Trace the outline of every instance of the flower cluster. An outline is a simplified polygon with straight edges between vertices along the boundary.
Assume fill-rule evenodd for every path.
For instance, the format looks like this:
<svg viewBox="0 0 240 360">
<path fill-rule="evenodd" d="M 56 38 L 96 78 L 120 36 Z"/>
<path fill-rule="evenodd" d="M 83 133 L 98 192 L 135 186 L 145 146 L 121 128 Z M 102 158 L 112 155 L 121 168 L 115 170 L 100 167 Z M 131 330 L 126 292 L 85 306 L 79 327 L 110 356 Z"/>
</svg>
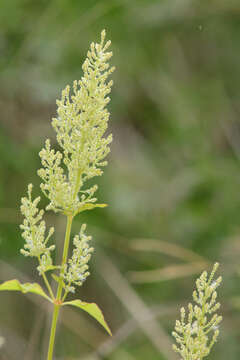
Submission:
<svg viewBox="0 0 240 360">
<path fill-rule="evenodd" d="M 76 285 L 81 286 L 86 279 L 90 274 L 88 271 L 88 263 L 91 257 L 91 255 L 94 250 L 92 247 L 89 247 L 88 243 L 93 237 L 85 235 L 86 224 L 82 224 L 79 235 L 75 235 L 73 242 L 75 247 L 73 251 L 72 258 L 68 262 L 68 266 L 65 267 L 64 275 L 64 279 L 66 283 L 66 291 L 75 293 L 75 289 L 72 284 Z"/>
<path fill-rule="evenodd" d="M 110 41 L 105 42 L 105 31 L 102 31 L 100 43 L 92 43 L 86 59 L 82 67 L 83 73 L 81 80 L 73 82 L 73 87 L 67 86 L 62 92 L 61 98 L 57 102 L 57 117 L 52 119 L 52 126 L 55 131 L 60 151 L 53 149 L 48 138 L 45 143 L 45 147 L 39 153 L 41 160 L 42 168 L 37 171 L 42 181 L 40 186 L 43 193 L 49 200 L 46 210 L 63 213 L 71 223 L 75 215 L 85 210 L 107 206 L 103 204 L 98 204 L 95 196 L 98 186 L 84 187 L 86 181 L 102 174 L 102 167 L 107 164 L 105 159 L 110 150 L 109 145 L 112 140 L 112 135 L 105 135 L 108 125 L 109 113 L 106 107 L 110 100 L 109 95 L 113 82 L 108 80 L 109 75 L 115 70 L 108 64 L 112 54 L 108 49 L 111 43 Z M 51 252 L 56 246 L 46 246 L 55 228 L 50 228 L 48 235 L 45 235 L 46 225 L 43 219 L 44 211 L 37 208 L 41 197 L 32 200 L 32 185 L 28 185 L 28 197 L 22 199 L 21 211 L 24 217 L 21 227 L 23 231 L 22 236 L 26 241 L 21 253 L 26 256 L 37 257 L 39 262 L 37 269 L 42 276 L 53 299 L 53 293 L 45 275 L 45 271 L 57 269 L 61 271 L 58 277 L 53 274 L 53 278 L 58 282 L 60 289 L 57 296 L 61 296 L 62 288 L 65 288 L 65 297 L 68 292 L 74 292 L 74 285 L 82 285 L 89 274 L 88 265 L 93 249 L 87 245 L 91 237 L 85 235 L 85 224 L 81 229 L 80 234 L 74 237 L 74 248 L 72 258 L 67 262 L 69 242 L 71 231 L 71 224 L 67 234 L 67 245 L 64 249 L 62 263 L 58 267 L 52 264 Z"/>
<path fill-rule="evenodd" d="M 110 115 L 107 109 L 107 105 L 110 100 L 109 95 L 113 82 L 107 79 L 115 69 L 108 64 L 113 52 L 108 51 L 111 41 L 105 41 L 105 31 L 102 31 L 100 43 L 92 43 L 86 59 L 82 67 L 83 75 L 81 79 L 73 82 L 72 89 L 69 85 L 62 91 L 61 98 L 57 102 L 57 117 L 52 119 L 52 126 L 55 131 L 59 150 L 54 150 L 48 138 L 44 147 L 40 152 L 41 168 L 37 171 L 41 181 L 40 188 L 49 201 L 45 210 L 59 212 L 66 217 L 66 225 L 61 264 L 53 264 L 52 253 L 56 246 L 47 244 L 54 231 L 53 226 L 46 232 L 46 224 L 43 219 L 44 211 L 39 209 L 40 196 L 32 200 L 32 185 L 28 185 L 28 196 L 21 199 L 21 211 L 24 218 L 23 222 L 20 226 L 25 243 L 21 253 L 26 256 L 37 258 L 38 264 L 37 269 L 43 280 L 48 293 L 46 293 L 38 283 L 30 283 L 22 284 L 16 279 L 7 281 L 0 285 L 0 291 L 5 290 L 31 292 L 39 295 L 50 301 L 53 306 L 53 312 L 47 359 L 51 360 L 53 356 L 57 322 L 61 306 L 69 305 L 77 307 L 87 312 L 93 317 L 111 334 L 111 331 L 104 319 L 102 312 L 95 303 L 87 303 L 80 300 L 64 301 L 70 292 L 75 293 L 75 286 L 81 286 L 89 275 L 89 263 L 94 249 L 88 245 L 92 237 L 85 234 L 86 224 L 81 225 L 80 233 L 73 238 L 74 248 L 70 259 L 68 255 L 71 244 L 71 234 L 74 217 L 83 211 L 106 206 L 106 204 L 98 204 L 95 194 L 98 189 L 97 185 L 86 186 L 86 181 L 102 174 L 102 169 L 107 163 L 105 159 L 109 152 L 112 135 L 106 135 Z M 57 270 L 58 274 L 52 273 L 52 277 L 58 284 L 55 292 L 48 278 L 50 270 Z M 0 348 L 3 342 L 0 336 Z"/>
<path fill-rule="evenodd" d="M 28 197 L 22 198 L 21 201 L 22 203 L 21 207 L 21 211 L 24 217 L 24 220 L 20 227 L 23 231 L 22 236 L 25 240 L 24 249 L 21 249 L 21 253 L 26 256 L 41 258 L 50 257 L 50 252 L 55 249 L 55 245 L 47 246 L 49 239 L 55 231 L 53 227 L 50 228 L 47 237 L 45 233 L 46 231 L 46 225 L 44 220 L 42 220 L 44 212 L 44 210 L 38 210 L 38 204 L 40 200 L 40 197 L 38 197 L 34 200 L 32 200 L 32 184 L 28 184 Z"/>
<path fill-rule="evenodd" d="M 81 211 L 86 205 L 90 204 L 92 208 L 97 199 L 93 196 L 98 187 L 95 186 L 90 189 L 83 191 L 82 187 L 85 181 L 91 178 L 102 174 L 101 167 L 108 163 L 104 160 L 110 150 L 109 145 L 113 139 L 111 134 L 106 137 L 104 135 L 108 125 L 109 113 L 106 106 L 110 100 L 108 96 L 111 90 L 112 81 L 107 81 L 108 76 L 115 70 L 109 65 L 108 60 L 112 57 L 112 52 L 106 51 L 111 44 L 110 40 L 105 43 L 105 31 L 101 31 L 101 43 L 92 43 L 86 59 L 82 67 L 83 71 L 83 77 L 78 81 L 74 81 L 72 93 L 68 85 L 62 92 L 61 100 L 57 100 L 57 117 L 52 120 L 52 125 L 57 135 L 57 140 L 62 152 L 51 149 L 50 141 L 47 139 L 45 147 L 40 153 L 42 164 L 43 167 L 37 172 L 43 181 L 41 188 L 43 192 L 50 200 L 47 210 L 51 209 L 56 212 L 60 211 L 66 214 L 70 213 L 74 215 Z M 83 194 L 79 197 L 80 190 Z"/>
<path fill-rule="evenodd" d="M 219 277 L 215 280 L 213 280 L 216 271 L 219 265 L 220 264 L 216 263 L 209 277 L 205 270 L 196 282 L 196 289 L 193 293 L 193 299 L 197 305 L 188 304 L 188 314 L 186 317 L 186 312 L 184 308 L 181 309 L 181 320 L 176 320 L 175 331 L 172 333 L 175 338 L 178 345 L 173 345 L 174 350 L 181 355 L 182 360 L 201 360 L 208 355 L 212 347 L 216 341 L 219 334 L 218 326 L 222 319 L 222 317 L 215 313 L 220 308 L 220 304 L 216 302 L 217 294 L 216 289 L 220 284 L 223 278 Z"/>
</svg>

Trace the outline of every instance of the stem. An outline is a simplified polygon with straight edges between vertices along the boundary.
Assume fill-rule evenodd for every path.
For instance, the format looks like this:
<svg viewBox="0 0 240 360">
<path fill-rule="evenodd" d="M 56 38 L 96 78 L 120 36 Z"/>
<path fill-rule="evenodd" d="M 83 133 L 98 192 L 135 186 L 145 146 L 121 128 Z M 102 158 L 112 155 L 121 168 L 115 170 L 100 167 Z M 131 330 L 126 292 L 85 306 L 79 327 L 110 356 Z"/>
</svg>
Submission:
<svg viewBox="0 0 240 360">
<path fill-rule="evenodd" d="M 54 310 L 52 320 L 51 330 L 49 342 L 48 353 L 47 360 L 52 360 L 53 354 L 54 344 L 55 342 L 56 328 L 59 312 L 60 305 L 54 304 Z"/>
<path fill-rule="evenodd" d="M 64 302 L 66 297 L 67 297 L 68 293 L 65 289 L 65 292 L 62 298 L 62 302 Z"/>
<path fill-rule="evenodd" d="M 74 200 L 75 199 L 79 191 L 80 184 L 81 178 L 81 170 L 80 168 L 77 172 L 77 177 L 75 189 L 73 196 Z"/>
<path fill-rule="evenodd" d="M 65 236 L 64 247 L 63 251 L 61 267 L 60 276 L 60 280 L 58 285 L 57 296 L 56 298 L 58 301 L 61 300 L 62 291 L 63 287 L 63 281 L 62 277 L 64 273 L 64 265 L 65 265 L 67 261 L 69 245 L 70 239 L 71 229 L 73 217 L 72 215 L 68 215 L 67 220 L 67 224 Z"/>
<path fill-rule="evenodd" d="M 54 295 L 50 284 L 49 283 L 47 278 L 45 274 L 43 273 L 42 275 L 45 283 L 48 289 L 50 295 L 52 299 L 53 301 L 54 299 Z"/>
<path fill-rule="evenodd" d="M 49 283 L 47 278 L 44 272 L 41 274 L 44 280 L 45 284 L 52 299 L 53 301 L 54 299 L 54 295 L 50 284 Z M 38 256 L 39 265 L 41 263 L 40 260 L 40 256 Z"/>
<path fill-rule="evenodd" d="M 68 214 L 67 219 L 67 223 L 65 236 L 63 253 L 62 258 L 60 277 L 60 280 L 58 285 L 56 301 L 55 299 L 54 304 L 54 308 L 52 320 L 51 330 L 49 342 L 48 355 L 47 360 L 52 360 L 54 344 L 55 342 L 56 329 L 58 317 L 59 315 L 59 310 L 62 302 L 61 295 L 62 297 L 63 281 L 62 276 L 64 273 L 64 265 L 65 265 L 67 261 L 70 238 L 73 216 Z"/>
</svg>

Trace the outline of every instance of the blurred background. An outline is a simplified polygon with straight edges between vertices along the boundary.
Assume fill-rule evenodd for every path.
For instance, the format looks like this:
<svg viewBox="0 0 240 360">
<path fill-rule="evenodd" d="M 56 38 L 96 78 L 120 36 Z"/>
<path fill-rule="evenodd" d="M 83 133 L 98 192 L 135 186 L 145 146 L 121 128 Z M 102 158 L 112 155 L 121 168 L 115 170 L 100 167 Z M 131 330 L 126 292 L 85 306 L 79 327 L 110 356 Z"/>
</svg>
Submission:
<svg viewBox="0 0 240 360">
<path fill-rule="evenodd" d="M 218 342 L 208 359 L 240 359 L 240 281 L 239 277 L 240 233 L 240 6 L 239 0 L 100 0 L 37 0 L 1 0 L 0 6 L 0 274 L 0 281 L 16 278 L 22 281 L 40 281 L 34 261 L 19 254 L 23 241 L 20 236 L 19 225 L 22 221 L 19 209 L 20 199 L 25 194 L 28 182 L 35 184 L 35 196 L 39 195 L 39 179 L 35 173 L 40 166 L 38 153 L 43 146 L 46 137 L 56 140 L 50 122 L 56 111 L 55 99 L 60 97 L 61 89 L 81 77 L 81 66 L 91 41 L 99 39 L 101 29 L 106 28 L 114 54 L 111 64 L 116 65 L 111 105 L 111 130 L 114 136 L 109 162 L 103 176 L 96 180 L 99 185 L 98 199 L 109 204 L 108 209 L 97 209 L 77 217 L 72 232 L 77 233 L 82 222 L 86 222 L 96 250 L 91 263 L 91 275 L 76 296 L 90 302 L 98 302 L 113 332 L 113 338 L 109 337 L 97 323 L 84 313 L 73 309 L 64 309 L 61 314 L 56 349 L 56 359 L 79 360 L 130 360 L 139 359 L 174 360 L 178 358 L 171 349 L 171 335 L 180 307 L 190 302 L 195 279 L 204 268 L 209 269 L 214 261 L 220 261 L 224 282 L 218 292 L 224 318 Z M 7 292 L 0 295 L 0 360 L 43 360 L 46 353 L 51 315 L 49 305 L 40 297 Z M 61 248 L 66 220 L 49 212 L 45 220 L 56 227 L 56 241 Z"/>
</svg>

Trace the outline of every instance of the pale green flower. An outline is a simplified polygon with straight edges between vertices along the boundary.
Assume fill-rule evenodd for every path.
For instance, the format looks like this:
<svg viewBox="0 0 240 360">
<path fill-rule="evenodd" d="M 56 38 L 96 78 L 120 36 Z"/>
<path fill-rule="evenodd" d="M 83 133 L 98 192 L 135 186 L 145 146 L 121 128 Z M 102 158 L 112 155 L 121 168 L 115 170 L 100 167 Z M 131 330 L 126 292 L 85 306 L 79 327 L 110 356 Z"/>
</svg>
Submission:
<svg viewBox="0 0 240 360">
<path fill-rule="evenodd" d="M 42 180 L 41 190 L 50 201 L 45 210 L 59 211 L 72 218 L 82 211 L 107 206 L 103 204 L 97 204 L 95 194 L 98 188 L 96 184 L 88 188 L 82 188 L 87 180 L 102 174 L 102 169 L 107 163 L 105 159 L 110 150 L 109 145 L 112 140 L 112 134 L 105 135 L 108 126 L 109 114 L 106 106 L 110 100 L 109 95 L 113 82 L 108 80 L 109 75 L 115 70 L 108 63 L 113 53 L 107 50 L 111 44 L 110 40 L 105 43 L 105 32 L 103 29 L 100 43 L 91 43 L 86 59 L 82 67 L 83 73 L 81 80 L 73 82 L 72 90 L 68 85 L 62 92 L 61 99 L 57 101 L 57 117 L 52 119 L 52 126 L 56 133 L 57 141 L 62 151 L 55 151 L 51 146 L 49 138 L 45 141 L 45 146 L 40 152 L 42 168 L 37 171 Z M 24 216 L 24 221 L 21 227 L 23 231 L 22 236 L 26 241 L 21 253 L 27 256 L 36 256 L 39 261 L 38 272 L 42 275 L 49 270 L 60 269 L 60 277 L 54 276 L 61 282 L 65 282 L 65 292 L 74 291 L 74 285 L 82 285 L 89 274 L 87 266 L 94 248 L 89 248 L 88 242 L 92 238 L 85 235 L 85 224 L 81 229 L 80 234 L 74 237 L 75 248 L 71 259 L 67 263 L 57 266 L 52 265 L 51 251 L 56 247 L 54 245 L 47 247 L 47 242 L 55 230 L 51 227 L 47 236 L 45 236 L 46 224 L 42 219 L 44 211 L 38 209 L 39 197 L 32 201 L 32 184 L 28 188 L 28 198 L 22 198 L 21 212 Z"/>
<path fill-rule="evenodd" d="M 75 236 L 73 241 L 75 248 L 74 247 L 72 258 L 69 259 L 68 264 L 65 268 L 64 277 L 65 281 L 67 284 L 66 286 L 68 291 L 73 292 L 75 291 L 73 284 L 81 286 L 86 279 L 90 274 L 88 271 L 88 263 L 91 257 L 91 255 L 94 250 L 92 247 L 89 247 L 88 243 L 93 237 L 85 235 L 86 224 L 83 224 L 80 231 L 79 235 Z"/>
<path fill-rule="evenodd" d="M 47 236 L 45 235 L 46 229 L 46 225 L 44 220 L 42 220 L 44 212 L 44 210 L 39 210 L 37 206 L 40 200 L 40 197 L 38 197 L 34 200 L 32 200 L 32 184 L 28 184 L 28 197 L 22 198 L 21 201 L 21 211 L 25 218 L 24 219 L 23 224 L 20 225 L 20 227 L 23 231 L 22 236 L 25 240 L 24 249 L 21 249 L 21 253 L 26 256 L 36 257 L 39 258 L 43 255 L 49 255 L 50 251 L 55 250 L 55 245 L 47 246 L 48 241 L 54 232 L 54 228 L 52 226 L 50 229 Z"/>
<path fill-rule="evenodd" d="M 47 243 L 55 230 L 52 226 L 46 235 L 46 225 L 43 219 L 44 211 L 38 208 L 40 197 L 32 200 L 32 185 L 28 185 L 28 196 L 21 199 L 21 211 L 24 217 L 23 223 L 20 227 L 25 241 L 24 248 L 20 250 L 23 255 L 38 258 L 37 270 L 42 277 L 48 293 L 46 293 L 38 283 L 28 283 L 22 284 L 16 279 L 7 281 L 0 285 L 0 291 L 5 290 L 31 292 L 39 295 L 50 301 L 53 306 L 53 312 L 47 359 L 52 360 L 59 311 L 62 306 L 75 306 L 87 312 L 99 322 L 111 336 L 111 331 L 106 322 L 101 311 L 95 303 L 86 303 L 79 299 L 69 301 L 65 301 L 70 291 L 74 293 L 76 286 L 81 286 L 89 275 L 89 262 L 94 249 L 88 245 L 92 237 L 85 234 L 86 224 L 82 225 L 80 233 L 73 238 L 74 249 L 71 258 L 68 257 L 70 245 L 72 225 L 75 216 L 83 211 L 106 206 L 106 204 L 98 204 L 95 194 L 97 190 L 97 185 L 86 186 L 86 181 L 103 173 L 102 167 L 108 164 L 105 159 L 110 150 L 109 145 L 113 139 L 111 134 L 106 135 L 109 117 L 109 113 L 106 106 L 110 100 L 109 95 L 113 82 L 107 79 L 114 69 L 108 64 L 113 52 L 107 51 L 111 43 L 110 41 L 105 42 L 105 31 L 102 31 L 100 43 L 92 43 L 86 59 L 82 67 L 83 73 L 81 80 L 73 82 L 72 88 L 68 86 L 63 90 L 60 100 L 57 100 L 57 117 L 52 119 L 52 126 L 56 133 L 59 150 L 54 150 L 51 146 L 49 138 L 45 141 L 45 146 L 40 152 L 42 168 L 37 171 L 42 181 L 40 188 L 49 201 L 46 210 L 51 210 L 62 213 L 66 218 L 66 228 L 61 260 L 60 264 L 53 264 L 51 253 L 56 247 Z M 47 271 L 56 270 L 51 276 L 58 284 L 56 293 L 52 288 Z"/>
<path fill-rule="evenodd" d="M 218 325 L 222 321 L 222 317 L 215 313 L 220 307 L 220 304 L 216 302 L 217 294 L 216 289 L 220 284 L 223 278 L 219 277 L 215 280 L 213 280 L 216 271 L 219 265 L 220 264 L 216 263 L 209 277 L 205 270 L 196 282 L 196 289 L 193 293 L 193 299 L 197 305 L 188 304 L 188 315 L 186 316 L 185 308 L 181 308 L 181 320 L 176 320 L 175 331 L 172 333 L 175 338 L 178 345 L 173 345 L 174 350 L 181 355 L 182 360 L 201 360 L 209 354 L 212 347 L 216 341 L 219 334 Z"/>
<path fill-rule="evenodd" d="M 101 34 L 101 42 L 98 44 L 92 43 L 88 52 L 87 57 L 82 67 L 83 71 L 83 77 L 78 81 L 74 81 L 72 91 L 68 85 L 62 92 L 61 99 L 57 101 L 57 118 L 52 119 L 52 125 L 57 135 L 57 139 L 58 143 L 62 149 L 62 152 L 51 150 L 50 141 L 47 139 L 45 147 L 40 153 L 43 167 L 37 172 L 43 181 L 41 188 L 43 192 L 50 200 L 47 210 L 61 211 L 67 214 L 71 213 L 75 214 L 81 211 L 88 205 L 92 208 L 97 199 L 93 195 L 97 189 L 96 185 L 89 189 L 82 190 L 82 187 L 86 180 L 102 174 L 102 169 L 100 169 L 108 163 L 104 160 L 110 150 L 109 145 L 112 140 L 112 135 L 104 136 L 108 126 L 109 114 L 106 106 L 110 100 L 108 96 L 111 90 L 112 81 L 107 81 L 109 75 L 113 72 L 114 68 L 109 66 L 108 62 L 113 53 L 106 51 L 111 44 L 110 40 L 104 43 L 105 37 L 105 30 Z"/>
</svg>

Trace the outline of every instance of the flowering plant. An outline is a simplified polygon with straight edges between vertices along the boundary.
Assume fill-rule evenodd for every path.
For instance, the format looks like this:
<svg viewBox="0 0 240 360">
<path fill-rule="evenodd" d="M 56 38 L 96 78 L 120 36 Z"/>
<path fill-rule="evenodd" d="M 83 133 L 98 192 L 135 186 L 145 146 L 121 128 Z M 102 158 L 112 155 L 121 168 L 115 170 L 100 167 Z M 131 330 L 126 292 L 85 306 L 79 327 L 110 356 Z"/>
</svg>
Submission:
<svg viewBox="0 0 240 360">
<path fill-rule="evenodd" d="M 115 69 L 108 64 L 113 52 L 107 51 L 111 43 L 110 41 L 105 42 L 105 30 L 102 30 L 100 43 L 92 43 L 83 66 L 83 77 L 73 83 L 72 89 L 68 85 L 62 92 L 62 96 L 57 102 L 57 117 L 52 119 L 52 126 L 56 133 L 57 141 L 61 151 L 55 151 L 51 146 L 50 139 L 46 140 L 45 146 L 40 152 L 42 167 L 38 172 L 42 182 L 40 188 L 49 201 L 46 209 L 63 214 L 67 218 L 65 237 L 61 264 L 53 264 L 52 253 L 55 248 L 55 244 L 49 244 L 54 233 L 53 226 L 46 232 L 46 224 L 43 218 L 45 210 L 38 208 L 40 197 L 33 199 L 32 193 L 33 185 L 28 185 L 27 197 L 22 198 L 21 211 L 24 217 L 23 224 L 20 226 L 25 243 L 21 253 L 28 257 L 35 257 L 38 262 L 37 270 L 43 278 L 47 289 L 47 294 L 38 283 L 30 283 L 22 284 L 16 279 L 7 281 L 0 285 L 0 290 L 22 291 L 24 293 L 31 292 L 42 296 L 53 304 L 53 313 L 47 360 L 52 360 L 57 322 L 60 308 L 67 305 L 75 306 L 87 312 L 92 316 L 111 334 L 110 330 L 101 311 L 96 304 L 84 302 L 80 300 L 65 301 L 69 293 L 74 293 L 76 286 L 81 286 L 89 275 L 89 261 L 94 249 L 88 245 L 92 237 L 85 234 L 86 224 L 82 225 L 79 234 L 73 238 L 74 249 L 71 257 L 68 256 L 72 224 L 74 217 L 83 211 L 106 206 L 106 204 L 98 204 L 96 196 L 97 186 L 84 187 L 88 180 L 103 173 L 102 167 L 108 165 L 105 159 L 110 150 L 109 145 L 112 140 L 112 135 L 104 136 L 108 126 L 109 113 L 106 107 L 110 99 L 107 95 L 111 92 L 112 81 L 108 81 L 108 77 Z M 58 275 L 52 274 L 53 279 L 57 282 L 58 287 L 55 295 L 47 276 L 50 271 L 57 271 Z"/>
</svg>

